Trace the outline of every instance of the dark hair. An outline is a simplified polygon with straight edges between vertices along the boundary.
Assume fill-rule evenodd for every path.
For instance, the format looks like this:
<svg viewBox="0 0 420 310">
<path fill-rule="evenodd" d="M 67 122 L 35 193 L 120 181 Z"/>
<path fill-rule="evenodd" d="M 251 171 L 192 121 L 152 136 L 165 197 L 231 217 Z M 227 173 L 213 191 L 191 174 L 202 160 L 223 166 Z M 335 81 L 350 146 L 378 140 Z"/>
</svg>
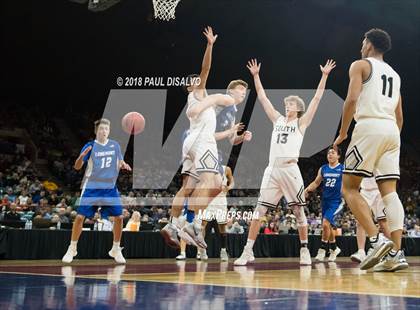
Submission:
<svg viewBox="0 0 420 310">
<path fill-rule="evenodd" d="M 327 153 L 330 152 L 328 151 L 332 149 L 333 150 L 341 157 L 341 151 L 340 147 L 337 146 L 335 147 L 332 145 L 328 148 Z"/>
<path fill-rule="evenodd" d="M 110 126 L 110 121 L 108 119 L 102 118 L 94 122 L 94 131 L 96 135 L 97 132 L 97 128 L 98 130 L 99 125 L 104 124 Z"/>
<path fill-rule="evenodd" d="M 390 35 L 385 31 L 381 29 L 377 28 L 373 28 L 366 32 L 365 34 L 365 38 L 371 42 L 376 50 L 381 53 L 384 54 L 390 50 L 391 50 L 392 46 L 391 39 Z"/>
<path fill-rule="evenodd" d="M 188 87 L 191 86 L 192 82 L 196 79 L 200 77 L 200 75 L 196 74 L 191 74 L 187 76 L 186 81 L 187 81 L 186 85 L 181 86 L 186 94 L 190 93 L 188 91 Z"/>
</svg>

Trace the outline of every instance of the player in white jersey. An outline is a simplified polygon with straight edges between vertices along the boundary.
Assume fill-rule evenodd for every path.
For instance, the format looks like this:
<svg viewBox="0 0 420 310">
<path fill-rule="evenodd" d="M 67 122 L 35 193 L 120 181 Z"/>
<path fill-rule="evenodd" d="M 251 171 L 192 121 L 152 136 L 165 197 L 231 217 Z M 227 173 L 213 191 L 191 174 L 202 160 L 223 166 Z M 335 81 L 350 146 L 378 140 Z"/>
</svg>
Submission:
<svg viewBox="0 0 420 310">
<path fill-rule="evenodd" d="M 221 246 L 220 257 L 222 261 L 228 261 L 228 256 L 226 248 L 227 238 L 226 232 L 227 216 L 228 209 L 227 206 L 227 199 L 226 195 L 234 186 L 234 180 L 231 168 L 223 165 L 222 168 L 223 172 L 222 181 L 222 191 L 213 199 L 209 205 L 203 212 L 202 220 L 202 224 L 203 236 L 205 236 L 206 228 L 207 224 L 213 221 L 216 221 L 218 225 L 218 231 L 221 242 Z M 205 249 L 199 249 L 200 260 L 206 260 L 208 256 Z"/>
<path fill-rule="evenodd" d="M 391 234 L 388 227 L 385 209 L 378 186 L 374 177 L 369 178 L 364 178 L 361 183 L 360 193 L 366 201 L 370 208 L 374 221 L 378 223 L 380 231 L 388 238 L 391 238 Z M 365 250 L 366 234 L 362 226 L 357 221 L 357 230 L 356 235 L 357 237 L 358 251 L 350 256 L 351 260 L 360 263 L 366 256 Z M 385 260 L 374 267 L 374 271 L 395 271 L 408 268 L 408 264 L 403 253 L 400 253 L 398 262 L 390 264 L 390 261 Z"/>
<path fill-rule="evenodd" d="M 260 226 L 260 218 L 264 216 L 268 209 L 276 208 L 281 197 L 285 197 L 297 220 L 301 245 L 300 256 L 300 264 L 311 265 L 310 251 L 307 247 L 308 240 L 307 221 L 304 210 L 305 202 L 303 180 L 297 163 L 305 131 L 311 123 L 323 94 L 328 76 L 335 65 L 334 61 L 328 60 L 324 67 L 320 66 L 322 76 L 316 92 L 305 113 L 305 104 L 299 96 L 289 96 L 284 99 L 286 115 L 281 115 L 274 107 L 266 95 L 259 76 L 260 65 L 255 59 L 248 62 L 248 68 L 253 76 L 258 97 L 267 115 L 273 124 L 269 161 L 269 165 L 265 170 L 260 190 L 260 194 L 255 211 L 259 218 L 252 221 L 249 231 L 247 243 L 240 258 L 235 261 L 235 265 L 244 265 L 254 260 L 253 248 Z"/>
<path fill-rule="evenodd" d="M 361 48 L 362 59 L 352 63 L 349 72 L 350 80 L 347 97 L 344 104 L 340 132 L 334 144 L 338 145 L 347 138 L 347 132 L 354 116 L 356 123 L 346 155 L 343 182 L 343 194 L 351 210 L 369 237 L 373 249 L 360 264 L 360 268 L 364 270 L 368 269 L 379 263 L 381 259 L 389 253 L 386 260 L 397 263 L 402 252 L 400 251 L 404 217 L 404 210 L 396 190 L 396 185 L 399 175 L 400 133 L 403 121 L 402 106 L 402 101 L 400 93 L 400 77 L 383 58 L 384 54 L 391 49 L 391 39 L 388 33 L 380 29 L 371 29 L 365 35 Z M 363 177 L 371 177 L 375 175 L 385 208 L 392 241 L 381 234 L 373 221 L 367 204 L 359 192 L 360 185 Z"/>
<path fill-rule="evenodd" d="M 201 223 L 199 219 L 193 220 L 196 222 L 186 225 L 183 223 L 178 223 L 178 218 L 182 221 L 181 214 L 185 197 L 190 197 L 188 205 L 189 211 L 194 213 L 205 208 L 214 197 L 218 195 L 221 190 L 221 177 L 218 172 L 218 156 L 216 140 L 216 106 L 225 106 L 236 105 L 244 101 L 246 95 L 247 83 L 241 80 L 232 80 L 228 86 L 226 95 L 221 94 L 207 95 L 202 78 L 199 86 L 191 87 L 188 97 L 187 117 L 190 119 L 190 127 L 189 134 L 185 140 L 183 146 L 183 172 L 190 171 L 189 175 L 195 177 L 198 181 L 192 181 L 190 185 L 184 186 L 175 198 L 172 208 L 172 222 L 166 226 L 161 232 L 167 243 L 171 246 L 179 248 L 179 242 L 177 238 L 177 234 L 188 243 L 204 248 L 208 247 L 207 246 L 202 236 L 201 229 Z M 230 134 L 232 128 L 227 131 L 227 138 Z M 205 73 L 205 81 L 208 75 L 208 69 Z M 213 44 L 217 36 L 213 36 Z M 191 190 L 192 188 L 192 193 L 185 193 Z M 186 167 L 189 163 L 190 167 Z"/>
</svg>

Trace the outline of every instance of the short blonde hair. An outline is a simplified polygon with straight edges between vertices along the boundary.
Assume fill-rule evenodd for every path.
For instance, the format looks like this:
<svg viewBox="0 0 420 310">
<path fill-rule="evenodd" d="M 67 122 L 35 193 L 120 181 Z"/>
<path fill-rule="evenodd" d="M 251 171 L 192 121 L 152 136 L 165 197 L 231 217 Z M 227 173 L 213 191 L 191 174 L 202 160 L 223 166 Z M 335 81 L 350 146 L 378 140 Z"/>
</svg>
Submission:
<svg viewBox="0 0 420 310">
<path fill-rule="evenodd" d="M 305 102 L 299 96 L 293 95 L 287 96 L 289 97 L 284 98 L 284 104 L 286 104 L 288 102 L 292 102 L 296 103 L 298 109 L 297 116 L 299 118 L 304 114 L 305 110 Z"/>
<path fill-rule="evenodd" d="M 238 79 L 236 80 L 232 80 L 228 85 L 227 90 L 230 90 L 236 88 L 238 86 L 242 86 L 246 88 L 248 88 L 248 83 L 242 80 Z"/>
</svg>

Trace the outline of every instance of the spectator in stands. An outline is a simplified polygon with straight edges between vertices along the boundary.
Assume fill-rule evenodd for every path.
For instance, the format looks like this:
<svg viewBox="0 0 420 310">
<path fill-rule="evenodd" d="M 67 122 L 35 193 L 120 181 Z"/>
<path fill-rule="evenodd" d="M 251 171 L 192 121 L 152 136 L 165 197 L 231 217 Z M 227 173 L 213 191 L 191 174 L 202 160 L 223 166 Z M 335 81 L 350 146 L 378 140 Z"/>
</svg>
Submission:
<svg viewBox="0 0 420 310">
<path fill-rule="evenodd" d="M 43 190 L 42 190 L 38 193 L 37 191 L 35 194 L 32 198 L 33 198 L 33 202 L 36 203 L 40 203 L 41 200 L 46 198 L 46 192 Z"/>
<path fill-rule="evenodd" d="M 420 237 L 420 226 L 416 224 L 415 226 L 414 224 L 414 228 L 408 231 L 408 236 L 411 237 Z"/>
<path fill-rule="evenodd" d="M 42 209 L 43 214 L 43 218 L 49 220 L 51 220 L 52 216 L 52 212 L 51 207 L 47 205 L 47 206 Z"/>
<path fill-rule="evenodd" d="M 233 222 L 235 223 L 229 222 L 227 228 L 227 233 L 238 234 L 242 234 L 244 233 L 244 229 L 237 221 Z M 228 226 L 231 225 L 230 227 Z"/>
<path fill-rule="evenodd" d="M 4 220 L 7 221 L 20 221 L 20 216 L 16 211 L 16 207 L 17 207 L 15 203 L 11 203 L 9 209 L 9 211 L 5 213 Z"/>
<path fill-rule="evenodd" d="M 9 187 L 6 188 L 6 192 L 8 196 L 8 201 L 11 202 L 15 202 L 16 198 L 16 196 L 13 192 L 13 188 L 9 186 Z"/>
<path fill-rule="evenodd" d="M 77 212 L 75 211 L 71 211 L 70 215 L 69 219 L 70 217 L 70 222 L 73 223 L 77 215 Z"/>
<path fill-rule="evenodd" d="M 33 183 L 29 186 L 29 193 L 32 195 L 36 193 L 36 192 L 40 192 L 42 188 L 42 185 L 40 181 L 36 178 Z"/>
<path fill-rule="evenodd" d="M 64 198 L 62 198 L 58 204 L 55 206 L 58 208 L 65 208 L 63 209 L 67 208 L 66 199 Z"/>
<path fill-rule="evenodd" d="M 264 230 L 264 234 L 278 234 L 278 231 L 274 221 L 270 221 L 268 225 Z"/>
<path fill-rule="evenodd" d="M 9 207 L 10 203 L 9 198 L 7 194 L 5 194 L 1 200 L 0 205 L 1 203 L 1 207 Z"/>
<path fill-rule="evenodd" d="M 149 218 L 148 214 L 144 214 L 141 220 L 141 222 L 145 224 L 149 223 Z"/>
<path fill-rule="evenodd" d="M 22 190 L 21 195 L 20 194 L 17 200 L 17 204 L 21 206 L 23 206 L 27 205 L 28 199 L 31 197 L 29 197 L 27 192 L 26 190 Z"/>
<path fill-rule="evenodd" d="M 139 212 L 138 211 L 134 211 L 130 219 L 126 225 L 124 229 L 124 231 L 138 232 L 140 228 L 140 220 L 141 216 Z"/>
<path fill-rule="evenodd" d="M 123 227 L 126 227 L 127 223 L 129 222 L 131 214 L 130 213 L 126 208 L 123 208 L 123 213 L 122 211 L 123 219 Z"/>
<path fill-rule="evenodd" d="M 49 198 L 48 201 L 50 205 L 55 206 L 60 202 L 58 198 L 56 193 L 52 193 Z"/>
<path fill-rule="evenodd" d="M 64 207 L 60 207 L 62 208 L 59 208 L 58 214 L 59 220 L 61 223 L 69 223 L 70 221 L 68 217 L 66 215 L 66 209 Z"/>
</svg>

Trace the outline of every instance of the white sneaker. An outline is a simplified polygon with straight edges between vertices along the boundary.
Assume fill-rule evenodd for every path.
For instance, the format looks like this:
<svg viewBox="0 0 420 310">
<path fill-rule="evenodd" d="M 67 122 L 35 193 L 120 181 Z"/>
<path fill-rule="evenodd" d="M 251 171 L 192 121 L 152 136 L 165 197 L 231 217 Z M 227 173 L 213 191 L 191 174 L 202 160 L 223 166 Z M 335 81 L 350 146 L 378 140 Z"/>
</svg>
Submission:
<svg viewBox="0 0 420 310">
<path fill-rule="evenodd" d="M 388 254 L 379 264 L 375 265 L 373 270 L 376 272 L 380 272 L 384 271 L 393 272 L 400 270 L 406 269 L 408 268 L 408 264 L 405 258 L 403 251 L 399 250 L 397 254 L 393 257 Z"/>
<path fill-rule="evenodd" d="M 310 253 L 308 248 L 304 247 L 303 246 L 300 250 L 300 264 L 303 265 L 311 265 L 312 263 Z"/>
<path fill-rule="evenodd" d="M 186 258 L 185 254 L 182 254 L 182 253 L 176 257 L 176 260 L 186 260 Z"/>
<path fill-rule="evenodd" d="M 315 256 L 315 261 L 318 262 L 322 262 L 324 261 L 326 252 L 325 249 L 320 248 L 318 251 L 316 258 Z"/>
<path fill-rule="evenodd" d="M 69 246 L 67 251 L 65 255 L 63 256 L 62 261 L 64 263 L 70 263 L 74 260 L 73 259 L 77 254 L 77 249 L 73 248 L 74 247 Z"/>
<path fill-rule="evenodd" d="M 382 234 L 377 235 L 379 236 L 377 241 L 373 243 L 371 242 L 373 249 L 360 264 L 359 267 L 360 269 L 365 270 L 369 269 L 373 267 L 379 263 L 382 259 L 385 256 L 391 251 L 394 245 L 392 241 L 387 238 Z"/>
<path fill-rule="evenodd" d="M 220 255 L 221 261 L 225 261 L 224 262 L 229 260 L 229 257 L 227 252 L 226 249 L 221 249 Z"/>
<path fill-rule="evenodd" d="M 197 247 L 199 247 L 205 249 L 207 248 L 207 245 L 205 241 L 203 236 L 201 227 L 197 227 L 193 224 L 195 223 L 191 223 L 186 225 L 181 229 L 181 232 L 185 232 L 190 237 Z M 179 236 L 185 240 L 188 244 L 188 240 L 184 239 L 184 235 L 183 237 L 179 232 Z"/>
<path fill-rule="evenodd" d="M 337 257 L 341 252 L 341 249 L 338 247 L 337 246 L 335 250 L 331 250 L 330 253 L 328 260 L 330 262 L 335 262 L 335 261 Z"/>
<path fill-rule="evenodd" d="M 240 257 L 234 261 L 234 265 L 241 266 L 245 266 L 248 262 L 252 262 L 255 261 L 255 257 L 254 256 L 253 251 L 248 251 L 244 249 L 244 250 Z"/>
<path fill-rule="evenodd" d="M 365 259 L 366 255 L 365 251 L 363 249 L 359 249 L 358 251 L 350 256 L 350 259 L 354 262 L 355 262 L 359 263 Z"/>
<path fill-rule="evenodd" d="M 108 252 L 109 256 L 113 257 L 116 262 L 116 263 L 121 264 L 125 264 L 126 262 L 125 258 L 123 256 L 121 250 L 124 248 L 120 247 L 118 247 L 116 248 L 114 247 Z"/>
<path fill-rule="evenodd" d="M 178 235 L 178 231 L 179 229 L 172 223 L 168 223 L 160 232 L 160 233 L 164 239 L 165 243 L 169 246 L 173 248 L 180 249 L 180 243 L 177 236 Z"/>
<path fill-rule="evenodd" d="M 206 250 L 204 249 L 199 248 L 198 251 L 199 249 L 200 257 L 201 261 L 205 261 L 209 259 L 208 258 Z"/>
</svg>

